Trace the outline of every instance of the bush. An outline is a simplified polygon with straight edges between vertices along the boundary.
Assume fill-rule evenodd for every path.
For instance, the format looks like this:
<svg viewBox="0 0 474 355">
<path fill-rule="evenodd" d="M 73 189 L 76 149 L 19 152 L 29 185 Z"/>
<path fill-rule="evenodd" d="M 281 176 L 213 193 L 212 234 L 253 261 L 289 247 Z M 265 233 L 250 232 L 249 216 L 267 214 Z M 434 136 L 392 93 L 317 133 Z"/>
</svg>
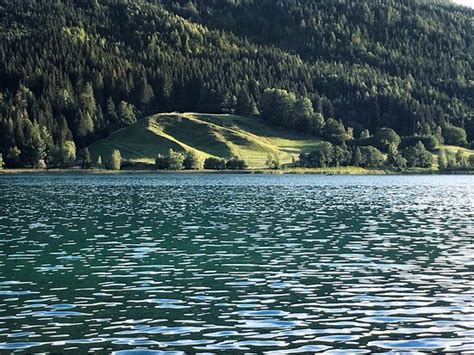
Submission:
<svg viewBox="0 0 474 355">
<path fill-rule="evenodd" d="M 447 154 L 445 150 L 441 149 L 438 154 L 438 164 L 439 170 L 446 170 L 448 166 L 448 159 Z"/>
<path fill-rule="evenodd" d="M 85 148 L 81 153 L 82 168 L 84 169 L 88 169 L 92 167 L 92 162 L 89 150 L 88 148 Z"/>
<path fill-rule="evenodd" d="M 351 152 L 347 149 L 339 146 L 333 146 L 332 151 L 332 165 L 336 167 L 341 166 L 347 166 L 350 164 L 352 156 Z"/>
<path fill-rule="evenodd" d="M 181 152 L 177 152 L 170 148 L 166 156 L 159 154 L 155 160 L 155 166 L 157 170 L 183 170 L 185 157 Z"/>
<path fill-rule="evenodd" d="M 322 129 L 322 135 L 325 139 L 334 144 L 341 144 L 348 140 L 352 139 L 352 130 L 348 129 L 346 130 L 342 122 L 342 121 L 329 118 L 326 123 Z"/>
<path fill-rule="evenodd" d="M 392 145 L 396 148 L 400 145 L 401 139 L 398 135 L 393 129 L 389 128 L 382 128 L 377 131 L 373 137 L 372 141 L 374 146 L 383 151 L 387 151 L 389 146 Z"/>
<path fill-rule="evenodd" d="M 161 154 L 160 154 L 156 157 L 155 162 L 155 168 L 158 170 L 169 170 L 169 162 L 166 156 L 164 156 Z"/>
<path fill-rule="evenodd" d="M 406 169 L 407 165 L 407 161 L 401 154 L 397 154 L 395 155 L 394 155 L 392 160 L 391 161 L 391 166 L 398 171 L 402 171 Z"/>
<path fill-rule="evenodd" d="M 202 169 L 203 165 L 203 164 L 202 160 L 199 155 L 193 151 L 190 151 L 186 153 L 183 163 L 185 171 L 186 170 L 198 170 Z"/>
<path fill-rule="evenodd" d="M 381 168 L 383 165 L 385 161 L 385 157 L 382 152 L 375 147 L 373 146 L 361 146 L 360 149 L 362 157 L 362 159 L 361 166 L 367 168 Z"/>
<path fill-rule="evenodd" d="M 247 164 L 244 160 L 236 157 L 231 159 L 226 162 L 226 169 L 231 170 L 244 170 L 247 168 Z"/>
<path fill-rule="evenodd" d="M 401 151 L 403 156 L 407 161 L 407 167 L 419 167 L 428 168 L 432 166 L 433 162 L 433 157 L 431 153 L 427 150 L 421 142 L 419 142 L 413 147 L 408 147 Z"/>
<path fill-rule="evenodd" d="M 96 167 L 94 168 L 101 169 L 103 168 L 102 157 L 99 155 L 94 166 Z"/>
<path fill-rule="evenodd" d="M 168 152 L 167 158 L 168 160 L 169 166 L 169 170 L 182 170 L 184 166 L 184 161 L 185 157 L 181 152 L 177 152 L 170 148 Z"/>
<path fill-rule="evenodd" d="M 432 151 L 436 150 L 439 144 L 438 140 L 435 136 L 431 135 L 425 135 L 423 136 L 405 136 L 401 138 L 401 143 L 399 147 L 399 149 L 403 149 L 411 146 L 415 146 L 418 142 L 420 142 L 424 145 L 427 150 Z"/>
<path fill-rule="evenodd" d="M 281 164 L 280 161 L 278 154 L 274 154 L 274 155 L 269 154 L 267 157 L 266 164 L 267 168 L 273 170 L 277 170 L 281 168 Z"/>
<path fill-rule="evenodd" d="M 390 144 L 392 145 L 389 145 L 388 152 L 387 165 L 392 168 L 396 169 L 398 171 L 403 171 L 406 167 L 407 166 L 407 162 L 405 158 L 400 154 L 394 144 Z"/>
<path fill-rule="evenodd" d="M 122 161 L 122 157 L 120 151 L 116 149 L 114 149 L 111 154 L 110 158 L 107 163 L 107 169 L 112 170 L 120 170 Z"/>
<path fill-rule="evenodd" d="M 351 164 L 358 167 L 361 166 L 362 162 L 362 154 L 360 148 L 357 146 L 356 146 L 352 154 Z"/>
<path fill-rule="evenodd" d="M 17 168 L 22 166 L 20 159 L 21 152 L 20 149 L 15 146 L 8 149 L 6 157 L 6 163 L 7 167 L 12 168 Z"/>
<path fill-rule="evenodd" d="M 466 131 L 462 128 L 450 125 L 448 125 L 443 128 L 443 135 L 446 144 L 462 146 L 467 145 L 467 138 Z"/>
<path fill-rule="evenodd" d="M 328 142 L 323 142 L 318 150 L 314 150 L 307 154 L 300 154 L 300 165 L 304 167 L 313 168 L 323 168 L 331 165 L 333 158 L 333 148 L 332 144 Z"/>
<path fill-rule="evenodd" d="M 50 164 L 55 167 L 66 168 L 71 167 L 74 163 L 76 159 L 76 144 L 72 141 L 66 141 L 63 145 L 53 150 L 52 153 Z"/>
<path fill-rule="evenodd" d="M 204 163 L 204 169 L 209 170 L 225 170 L 226 168 L 226 164 L 225 160 L 218 158 L 210 157 L 206 159 Z"/>
<path fill-rule="evenodd" d="M 467 155 L 463 150 L 459 149 L 456 153 L 455 155 L 455 159 L 457 164 L 460 168 L 466 169 L 469 168 L 470 165 L 469 158 Z"/>
</svg>

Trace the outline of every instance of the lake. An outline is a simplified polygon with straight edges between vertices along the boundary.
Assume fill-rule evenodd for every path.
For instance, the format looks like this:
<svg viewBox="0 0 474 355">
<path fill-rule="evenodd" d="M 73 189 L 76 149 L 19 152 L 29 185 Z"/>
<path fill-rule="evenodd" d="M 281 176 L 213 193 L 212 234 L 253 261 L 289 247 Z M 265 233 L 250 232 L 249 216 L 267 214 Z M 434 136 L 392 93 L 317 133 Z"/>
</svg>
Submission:
<svg viewBox="0 0 474 355">
<path fill-rule="evenodd" d="M 0 351 L 75 353 L 93 351 L 121 354 L 250 352 L 259 353 L 359 353 L 401 351 L 474 352 L 474 176 L 340 176 L 205 174 L 125 174 L 103 175 L 71 174 L 0 175 Z"/>
</svg>

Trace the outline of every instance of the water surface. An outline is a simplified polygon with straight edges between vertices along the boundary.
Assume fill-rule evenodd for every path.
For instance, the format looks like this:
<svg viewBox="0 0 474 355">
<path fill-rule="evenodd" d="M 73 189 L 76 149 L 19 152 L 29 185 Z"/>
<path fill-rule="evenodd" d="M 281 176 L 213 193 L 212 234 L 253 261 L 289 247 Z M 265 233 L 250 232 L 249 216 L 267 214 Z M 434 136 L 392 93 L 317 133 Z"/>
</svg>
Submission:
<svg viewBox="0 0 474 355">
<path fill-rule="evenodd" d="M 143 353 L 144 349 L 169 353 L 212 353 L 225 352 L 290 353 L 335 352 L 360 353 L 397 351 L 474 352 L 474 178 L 470 176 L 360 176 L 145 174 L 89 175 L 33 174 L 0 177 L 0 351 L 75 353 L 93 351 L 123 354 Z"/>
</svg>

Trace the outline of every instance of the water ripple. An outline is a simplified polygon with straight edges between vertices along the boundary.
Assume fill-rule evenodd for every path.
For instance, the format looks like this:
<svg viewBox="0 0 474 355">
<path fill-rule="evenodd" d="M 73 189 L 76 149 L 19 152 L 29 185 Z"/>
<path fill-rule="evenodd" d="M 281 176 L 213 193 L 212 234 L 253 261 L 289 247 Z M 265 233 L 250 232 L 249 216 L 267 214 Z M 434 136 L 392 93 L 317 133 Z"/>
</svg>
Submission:
<svg viewBox="0 0 474 355">
<path fill-rule="evenodd" d="M 131 174 L 121 175 L 45 175 L 0 176 L 0 352 L 113 353 L 118 355 L 241 352 L 277 354 L 317 353 L 336 354 L 358 354 L 390 352 L 474 353 L 474 180 L 469 176 L 308 176 Z"/>
</svg>

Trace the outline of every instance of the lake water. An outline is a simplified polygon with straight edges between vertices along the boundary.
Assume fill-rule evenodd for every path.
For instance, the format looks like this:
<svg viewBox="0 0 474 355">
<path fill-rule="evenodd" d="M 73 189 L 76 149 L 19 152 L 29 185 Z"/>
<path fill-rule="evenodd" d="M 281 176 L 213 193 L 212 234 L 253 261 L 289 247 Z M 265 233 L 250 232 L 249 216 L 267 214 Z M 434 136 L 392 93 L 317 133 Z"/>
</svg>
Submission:
<svg viewBox="0 0 474 355">
<path fill-rule="evenodd" d="M 88 175 L 33 174 L 0 177 L 0 352 L 13 351 L 71 353 L 94 351 L 122 354 L 179 353 L 251 352 L 258 353 L 339 352 L 358 353 L 399 351 L 474 352 L 474 176 L 359 176 L 151 174 Z"/>
</svg>

